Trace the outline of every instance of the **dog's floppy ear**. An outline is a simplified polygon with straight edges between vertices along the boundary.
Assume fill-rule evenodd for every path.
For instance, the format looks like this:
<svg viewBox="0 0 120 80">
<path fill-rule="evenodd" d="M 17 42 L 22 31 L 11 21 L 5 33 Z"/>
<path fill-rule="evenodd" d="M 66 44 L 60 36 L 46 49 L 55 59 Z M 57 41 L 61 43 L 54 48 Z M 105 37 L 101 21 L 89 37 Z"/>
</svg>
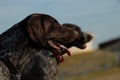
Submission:
<svg viewBox="0 0 120 80">
<path fill-rule="evenodd" d="M 28 35 L 29 35 L 32 40 L 40 46 L 45 46 L 46 42 L 47 43 L 45 35 L 45 30 L 43 29 L 45 29 L 43 24 L 42 21 L 43 23 L 42 16 L 35 15 L 31 15 L 31 16 L 28 21 L 27 26 Z"/>
</svg>

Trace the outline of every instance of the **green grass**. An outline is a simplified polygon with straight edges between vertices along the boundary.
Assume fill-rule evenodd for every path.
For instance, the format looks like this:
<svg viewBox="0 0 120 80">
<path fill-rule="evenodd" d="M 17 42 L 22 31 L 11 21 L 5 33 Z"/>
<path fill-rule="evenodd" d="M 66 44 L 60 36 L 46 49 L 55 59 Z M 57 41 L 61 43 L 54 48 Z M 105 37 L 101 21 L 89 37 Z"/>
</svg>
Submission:
<svg viewBox="0 0 120 80">
<path fill-rule="evenodd" d="M 109 69 L 114 67 L 116 63 L 115 62 L 115 55 L 113 53 L 105 51 L 104 51 L 99 50 L 95 51 L 87 53 L 80 54 L 74 55 L 70 57 L 65 57 L 65 62 L 61 63 L 59 66 L 59 72 L 60 72 L 58 77 L 59 79 L 57 80 L 107 80 L 107 79 L 101 79 L 101 77 L 107 78 L 110 78 L 106 76 L 110 76 L 108 75 L 112 74 L 113 71 L 116 71 L 114 72 L 119 71 L 116 73 L 120 72 L 120 69 L 119 68 L 115 68 L 115 69 L 109 71 Z M 114 79 L 112 80 L 116 80 L 118 79 Z M 111 79 L 108 79 L 109 80 Z"/>
</svg>

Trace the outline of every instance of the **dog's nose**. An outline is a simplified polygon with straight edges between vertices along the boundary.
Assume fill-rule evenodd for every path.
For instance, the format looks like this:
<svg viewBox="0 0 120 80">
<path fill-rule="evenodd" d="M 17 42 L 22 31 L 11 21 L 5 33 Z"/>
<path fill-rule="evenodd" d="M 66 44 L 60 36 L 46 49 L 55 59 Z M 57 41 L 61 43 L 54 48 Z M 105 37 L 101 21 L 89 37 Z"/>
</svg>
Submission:
<svg viewBox="0 0 120 80">
<path fill-rule="evenodd" d="M 92 40 L 93 36 L 91 34 L 84 32 L 84 35 L 83 33 L 85 40 L 85 42 L 88 42 Z"/>
<path fill-rule="evenodd" d="M 93 37 L 91 34 L 89 34 L 87 35 L 88 41 L 87 42 L 91 41 Z"/>
</svg>

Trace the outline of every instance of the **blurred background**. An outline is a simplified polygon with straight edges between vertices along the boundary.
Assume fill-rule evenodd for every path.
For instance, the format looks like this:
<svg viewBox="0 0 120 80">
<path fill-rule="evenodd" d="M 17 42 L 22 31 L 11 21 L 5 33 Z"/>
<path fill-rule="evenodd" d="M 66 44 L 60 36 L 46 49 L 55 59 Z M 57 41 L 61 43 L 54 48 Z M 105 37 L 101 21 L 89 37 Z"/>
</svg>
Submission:
<svg viewBox="0 0 120 80">
<path fill-rule="evenodd" d="M 4 32 L 6 30 L 12 26 L 17 23 L 30 14 L 35 13 L 41 13 L 48 14 L 52 16 L 58 20 L 60 24 L 67 23 L 72 23 L 80 26 L 84 32 L 85 31 L 91 33 L 94 37 L 93 41 L 90 42 L 85 50 L 81 50 L 74 47 L 73 47 L 69 50 L 74 54 L 70 57 L 65 56 L 65 62 L 59 65 L 59 71 L 58 80 L 120 80 L 120 67 L 119 69 L 120 63 L 120 0 L 0 0 L 0 33 Z"/>
</svg>

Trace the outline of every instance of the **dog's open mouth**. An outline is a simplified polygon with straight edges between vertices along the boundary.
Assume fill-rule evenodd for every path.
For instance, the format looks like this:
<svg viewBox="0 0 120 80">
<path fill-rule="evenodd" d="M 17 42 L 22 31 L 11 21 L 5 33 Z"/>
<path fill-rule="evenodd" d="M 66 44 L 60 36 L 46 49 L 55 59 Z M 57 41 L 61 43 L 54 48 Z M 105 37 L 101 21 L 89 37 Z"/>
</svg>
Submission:
<svg viewBox="0 0 120 80">
<path fill-rule="evenodd" d="M 54 48 L 52 50 L 53 55 L 56 57 L 59 62 L 63 62 L 64 61 L 63 54 L 67 53 L 70 57 L 71 55 L 71 54 L 69 50 L 67 49 L 68 48 L 63 45 L 57 42 L 52 40 L 48 40 L 48 45 L 49 43 L 50 47 Z"/>
<path fill-rule="evenodd" d="M 56 50 L 57 50 L 58 53 L 55 54 L 62 55 L 66 53 L 70 56 L 71 56 L 71 55 L 70 51 L 67 49 L 68 48 L 63 45 L 57 42 L 52 40 L 48 40 L 48 44 L 53 48 Z"/>
</svg>

